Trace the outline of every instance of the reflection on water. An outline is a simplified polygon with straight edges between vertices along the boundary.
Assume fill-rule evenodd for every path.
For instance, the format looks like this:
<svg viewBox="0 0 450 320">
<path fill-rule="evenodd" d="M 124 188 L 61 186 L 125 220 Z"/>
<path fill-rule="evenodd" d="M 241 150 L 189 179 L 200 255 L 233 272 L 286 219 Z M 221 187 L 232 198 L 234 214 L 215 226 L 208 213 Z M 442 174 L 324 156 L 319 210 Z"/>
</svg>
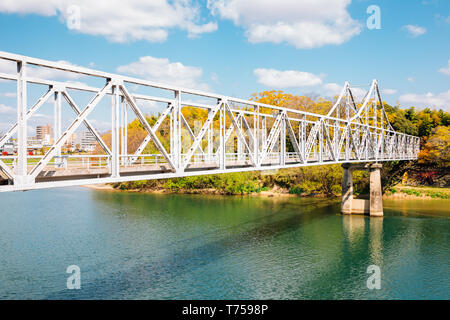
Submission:
<svg viewBox="0 0 450 320">
<path fill-rule="evenodd" d="M 375 217 L 371 218 L 361 215 L 346 215 L 342 217 L 342 223 L 344 231 L 344 235 L 350 246 L 358 246 L 364 242 L 364 238 L 368 236 L 368 253 L 373 264 L 377 265 L 381 265 L 382 261 L 383 229 L 383 223 L 384 217 Z M 368 230 L 366 230 L 366 225 L 368 226 Z"/>
<path fill-rule="evenodd" d="M 433 215 L 417 206 L 410 208 L 401 201 L 387 204 L 384 218 L 370 218 L 362 216 L 340 216 L 337 200 L 321 199 L 237 197 L 179 195 L 156 195 L 97 191 L 81 188 L 68 188 L 1 195 L 3 211 L 0 215 L 0 298 L 118 299 L 306 299 L 449 298 L 449 229 L 448 201 Z M 81 290 L 71 291 L 66 289 L 66 267 L 72 264 L 80 265 L 82 275 Z M 366 288 L 367 267 L 372 264 L 380 266 L 382 274 L 382 289 L 373 291 Z"/>
</svg>

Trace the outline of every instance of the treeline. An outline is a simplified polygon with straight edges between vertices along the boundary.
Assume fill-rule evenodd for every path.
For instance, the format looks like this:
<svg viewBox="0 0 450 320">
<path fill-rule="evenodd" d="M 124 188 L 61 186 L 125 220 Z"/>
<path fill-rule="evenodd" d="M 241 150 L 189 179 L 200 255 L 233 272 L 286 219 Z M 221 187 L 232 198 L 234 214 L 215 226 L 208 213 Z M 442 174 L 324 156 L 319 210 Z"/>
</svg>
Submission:
<svg viewBox="0 0 450 320">
<path fill-rule="evenodd" d="M 174 192 L 203 192 L 229 194 L 245 194 L 269 190 L 283 192 L 306 195 L 318 194 L 327 195 L 339 195 L 341 191 L 342 169 L 340 165 L 327 165 L 279 170 L 275 172 L 248 172 L 198 176 L 181 178 L 119 183 L 114 186 L 122 190 L 133 189 L 162 189 Z M 404 182 L 405 172 L 415 184 L 433 184 L 437 178 L 447 179 L 447 174 L 450 163 L 450 114 L 442 110 L 435 110 L 428 108 L 418 110 L 413 107 L 404 109 L 399 106 L 392 106 L 384 104 L 389 121 L 396 131 L 421 137 L 421 150 L 418 162 L 393 162 L 385 163 L 382 176 L 386 188 L 400 181 Z M 291 95 L 280 91 L 265 91 L 251 96 L 253 101 L 321 114 L 325 114 L 333 106 L 333 101 L 320 98 L 314 99 L 308 97 Z M 147 134 L 139 122 L 136 120 L 128 125 L 128 143 L 129 153 L 134 152 Z M 365 193 L 368 188 L 368 174 L 364 172 L 356 172 L 354 177 L 355 193 Z M 183 114 L 190 124 L 207 116 L 205 111 L 193 108 L 183 108 Z M 157 133 L 164 146 L 169 150 L 169 125 L 163 123 Z M 158 151 L 150 143 L 144 153 L 154 153 Z M 158 117 L 148 115 L 147 119 L 152 126 L 156 122 Z M 110 136 L 106 135 L 105 140 L 110 141 Z M 444 185 L 448 185 L 448 181 L 444 181 Z M 214 126 L 219 126 L 215 121 Z"/>
</svg>

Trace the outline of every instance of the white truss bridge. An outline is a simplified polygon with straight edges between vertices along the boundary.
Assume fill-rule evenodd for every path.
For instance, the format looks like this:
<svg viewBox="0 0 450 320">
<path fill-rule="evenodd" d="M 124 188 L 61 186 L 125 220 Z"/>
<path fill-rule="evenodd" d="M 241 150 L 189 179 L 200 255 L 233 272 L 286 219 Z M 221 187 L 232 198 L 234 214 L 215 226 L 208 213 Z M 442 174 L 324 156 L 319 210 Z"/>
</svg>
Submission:
<svg viewBox="0 0 450 320">
<path fill-rule="evenodd" d="M 352 87 L 346 82 L 337 100 L 326 115 L 307 112 L 249 101 L 207 92 L 182 88 L 76 66 L 4 52 L 0 52 L 0 62 L 12 65 L 11 72 L 0 73 L 0 79 L 17 87 L 17 120 L 0 139 L 0 149 L 8 142 L 15 141 L 17 148 L 13 155 L 0 155 L 0 191 L 11 191 L 177 177 L 245 171 L 264 170 L 355 162 L 374 162 L 417 159 L 420 143 L 419 138 L 394 131 L 387 118 L 376 79 L 362 100 L 356 101 Z M 44 105 L 52 103 L 54 142 L 42 155 L 29 155 L 27 142 L 29 121 Z M 62 151 L 70 138 L 82 125 L 94 135 L 99 147 L 96 152 L 88 154 L 75 153 L 69 154 Z M 127 124 L 137 117 L 147 135 L 136 150 L 129 151 Z M 110 141 L 105 141 L 89 119 L 94 113 L 103 115 L 110 123 Z M 145 115 L 143 104 L 162 106 L 156 122 L 151 125 Z M 62 100 L 68 105 L 73 118 L 66 129 L 62 131 Z M 47 80 L 41 75 L 55 75 L 55 78 L 72 79 L 82 78 L 84 82 Z M 195 123 L 183 115 L 183 108 L 197 111 Z M 41 90 L 41 96 L 33 102 L 29 99 L 32 86 L 34 91 Z M 83 103 L 77 98 L 81 92 L 91 99 Z M 145 153 L 151 143 L 155 152 Z"/>
</svg>

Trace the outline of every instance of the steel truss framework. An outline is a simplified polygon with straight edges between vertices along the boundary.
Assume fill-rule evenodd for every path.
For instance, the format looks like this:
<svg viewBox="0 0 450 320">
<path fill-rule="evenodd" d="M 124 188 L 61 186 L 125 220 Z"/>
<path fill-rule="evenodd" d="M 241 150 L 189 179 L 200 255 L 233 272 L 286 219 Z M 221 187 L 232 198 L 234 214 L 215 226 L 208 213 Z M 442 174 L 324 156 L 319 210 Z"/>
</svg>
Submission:
<svg viewBox="0 0 450 320">
<path fill-rule="evenodd" d="M 363 101 L 356 102 L 350 84 L 346 82 L 342 91 L 328 114 L 323 115 L 249 101 L 201 91 L 181 88 L 114 74 L 4 52 L 0 52 L 0 59 L 17 64 L 17 73 L 10 74 L 0 73 L 0 78 L 17 82 L 17 121 L 0 140 L 0 148 L 13 136 L 17 137 L 17 154 L 12 157 L 0 157 L 0 171 L 6 184 L 0 186 L 0 191 L 12 191 L 32 189 L 177 177 L 196 175 L 332 164 L 338 163 L 407 160 L 416 160 L 420 145 L 420 138 L 393 131 L 385 112 L 377 81 L 373 81 Z M 54 99 L 54 143 L 46 153 L 33 161 L 27 154 L 27 122 L 52 95 Z M 82 166 L 71 168 L 61 150 L 68 139 L 83 123 L 92 134 L 105 154 L 99 155 L 98 170 L 105 160 L 103 171 L 92 172 L 89 162 L 96 155 L 82 156 L 69 156 L 82 161 Z M 82 84 L 46 80 L 30 77 L 26 71 L 31 67 L 47 68 L 104 80 L 104 87 L 97 88 Z M 92 112 L 107 95 L 111 100 L 111 143 L 109 147 L 88 119 Z M 128 153 L 127 138 L 127 125 L 130 111 L 140 122 L 148 134 L 139 147 L 132 153 Z M 156 122 L 151 127 L 137 101 L 152 101 L 165 104 L 166 108 L 159 116 Z M 207 111 L 198 128 L 193 128 L 182 113 L 182 108 L 194 108 Z M 61 102 L 63 98 L 73 110 L 76 117 L 65 131 L 61 132 Z M 28 109 L 27 84 L 39 84 L 49 89 Z M 131 88 L 142 86 L 172 93 L 173 99 L 133 93 Z M 80 107 L 69 90 L 93 93 L 89 103 Z M 164 146 L 159 129 L 164 121 L 170 122 L 170 145 L 168 149 Z M 150 142 L 159 150 L 153 156 L 143 153 Z M 188 99 L 193 96 L 208 99 L 214 103 L 198 103 Z M 58 171 L 59 177 L 52 180 L 51 175 Z M 65 177 L 64 171 L 71 171 Z"/>
</svg>

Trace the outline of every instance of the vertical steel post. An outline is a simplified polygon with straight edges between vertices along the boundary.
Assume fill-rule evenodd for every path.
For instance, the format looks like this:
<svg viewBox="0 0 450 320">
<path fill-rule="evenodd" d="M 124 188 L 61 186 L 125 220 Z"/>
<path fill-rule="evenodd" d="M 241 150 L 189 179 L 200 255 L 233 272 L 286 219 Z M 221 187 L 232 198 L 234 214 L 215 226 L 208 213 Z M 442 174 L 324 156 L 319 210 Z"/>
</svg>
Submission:
<svg viewBox="0 0 450 320">
<path fill-rule="evenodd" d="M 208 161 L 212 161 L 213 159 L 212 160 L 214 150 L 213 149 L 213 121 L 211 121 L 208 127 L 208 133 L 207 140 L 208 138 L 207 151 L 208 155 L 207 156 Z M 213 111 L 212 109 L 208 109 L 208 119 L 209 117 Z"/>
<path fill-rule="evenodd" d="M 347 87 L 346 94 L 346 103 L 345 107 L 346 117 L 346 135 L 345 154 L 345 158 L 347 161 L 350 160 L 350 145 L 351 131 L 351 127 L 349 119 L 350 117 L 350 108 L 349 103 L 350 105 L 349 97 L 350 93 L 350 89 L 351 88 Z"/>
<path fill-rule="evenodd" d="M 175 137 L 174 118 L 175 112 L 175 108 L 172 108 L 169 114 L 169 118 L 170 134 L 170 156 L 172 160 L 173 162 L 175 158 L 174 141 Z"/>
<path fill-rule="evenodd" d="M 241 139 L 239 139 L 239 135 L 237 141 L 237 146 L 238 160 L 244 160 L 244 155 L 243 145 Z M 238 126 L 240 131 L 243 132 L 243 120 L 241 116 L 238 121 Z"/>
<path fill-rule="evenodd" d="M 119 110 L 120 112 L 120 106 L 119 85 L 113 85 L 112 88 L 112 145 L 111 174 L 112 177 L 119 177 L 120 173 L 119 174 L 120 167 L 119 156 L 120 152 L 119 145 L 119 136 L 120 124 L 119 119 L 120 115 Z"/>
<path fill-rule="evenodd" d="M 219 155 L 220 157 L 219 162 L 219 166 L 221 170 L 225 170 L 226 166 L 225 161 L 226 163 L 225 144 L 226 123 L 225 118 L 225 109 L 224 105 L 225 101 L 219 100 L 220 101 L 217 103 L 221 103 L 219 110 L 220 131 L 220 150 Z"/>
<path fill-rule="evenodd" d="M 307 162 L 306 151 L 306 116 L 304 113 L 301 123 L 301 150 L 304 162 L 305 163 Z"/>
<path fill-rule="evenodd" d="M 285 165 L 286 161 L 286 117 L 287 117 L 285 113 L 282 117 L 281 125 L 280 140 L 281 138 L 280 145 L 280 165 Z"/>
<path fill-rule="evenodd" d="M 262 150 L 265 150 L 267 146 L 267 118 L 266 116 L 262 116 Z"/>
<path fill-rule="evenodd" d="M 323 140 L 323 135 L 324 123 L 323 118 L 320 118 L 319 135 L 319 162 L 322 163 L 323 161 L 323 147 L 324 149 Z"/>
<path fill-rule="evenodd" d="M 378 104 L 374 95 L 374 109 L 373 122 L 374 120 L 373 126 L 376 127 L 377 127 L 377 110 Z"/>
<path fill-rule="evenodd" d="M 350 125 L 347 121 L 346 129 L 345 148 L 345 157 L 346 161 L 349 161 L 350 159 L 350 147 L 351 129 Z"/>
<path fill-rule="evenodd" d="M 17 71 L 18 75 L 17 84 L 17 120 L 18 126 L 17 135 L 17 159 L 16 176 L 14 179 L 14 184 L 19 186 L 27 184 L 32 181 L 27 181 L 27 120 L 26 116 L 27 110 L 27 93 L 26 70 L 26 61 L 19 61 L 17 64 Z"/>
<path fill-rule="evenodd" d="M 54 144 L 60 137 L 62 132 L 61 129 L 62 114 L 61 113 L 61 93 L 60 91 L 56 91 L 54 95 L 54 133 L 53 131 Z M 61 147 L 57 147 L 54 160 L 55 164 L 58 166 L 62 163 L 61 154 Z"/>
<path fill-rule="evenodd" d="M 339 123 L 336 119 L 336 121 L 334 121 L 333 135 L 334 153 L 337 161 L 339 160 L 340 154 L 340 150 L 338 150 L 339 144 L 339 140 L 340 130 Z"/>
<path fill-rule="evenodd" d="M 259 126 L 260 118 L 260 110 L 259 106 L 255 106 L 254 111 L 255 113 L 254 118 L 255 116 L 254 135 L 254 155 L 253 159 L 255 159 L 256 164 L 254 165 L 259 166 L 259 162 L 260 134 Z"/>
<path fill-rule="evenodd" d="M 174 158 L 174 164 L 178 172 L 182 166 L 181 162 L 182 157 L 181 156 L 182 152 L 181 139 L 181 107 L 182 109 L 181 100 L 181 91 L 175 91 L 175 106 L 173 114 L 174 114 L 173 124 L 174 126 L 174 149 L 175 153 Z"/>
<path fill-rule="evenodd" d="M 380 136 L 381 142 L 381 153 L 380 157 L 383 158 L 384 158 L 384 142 L 385 144 L 384 138 L 385 134 L 384 125 L 384 113 L 382 109 L 380 113 L 381 121 L 380 119 L 381 128 L 381 132 L 380 130 L 381 138 Z"/>
<path fill-rule="evenodd" d="M 123 114 L 124 122 L 124 143 L 123 141 L 124 147 L 124 153 L 122 153 L 126 156 L 128 155 L 128 132 L 127 125 L 128 127 L 127 109 L 127 104 L 125 100 L 124 103 L 124 116 Z M 128 157 L 124 157 L 126 163 L 128 164 Z"/>
<path fill-rule="evenodd" d="M 120 100 L 120 145 L 120 149 L 121 161 L 120 161 L 122 165 L 125 165 L 125 160 L 127 160 L 123 157 L 125 153 L 124 150 L 124 135 L 125 131 L 124 124 L 124 97 L 122 96 Z"/>
</svg>

